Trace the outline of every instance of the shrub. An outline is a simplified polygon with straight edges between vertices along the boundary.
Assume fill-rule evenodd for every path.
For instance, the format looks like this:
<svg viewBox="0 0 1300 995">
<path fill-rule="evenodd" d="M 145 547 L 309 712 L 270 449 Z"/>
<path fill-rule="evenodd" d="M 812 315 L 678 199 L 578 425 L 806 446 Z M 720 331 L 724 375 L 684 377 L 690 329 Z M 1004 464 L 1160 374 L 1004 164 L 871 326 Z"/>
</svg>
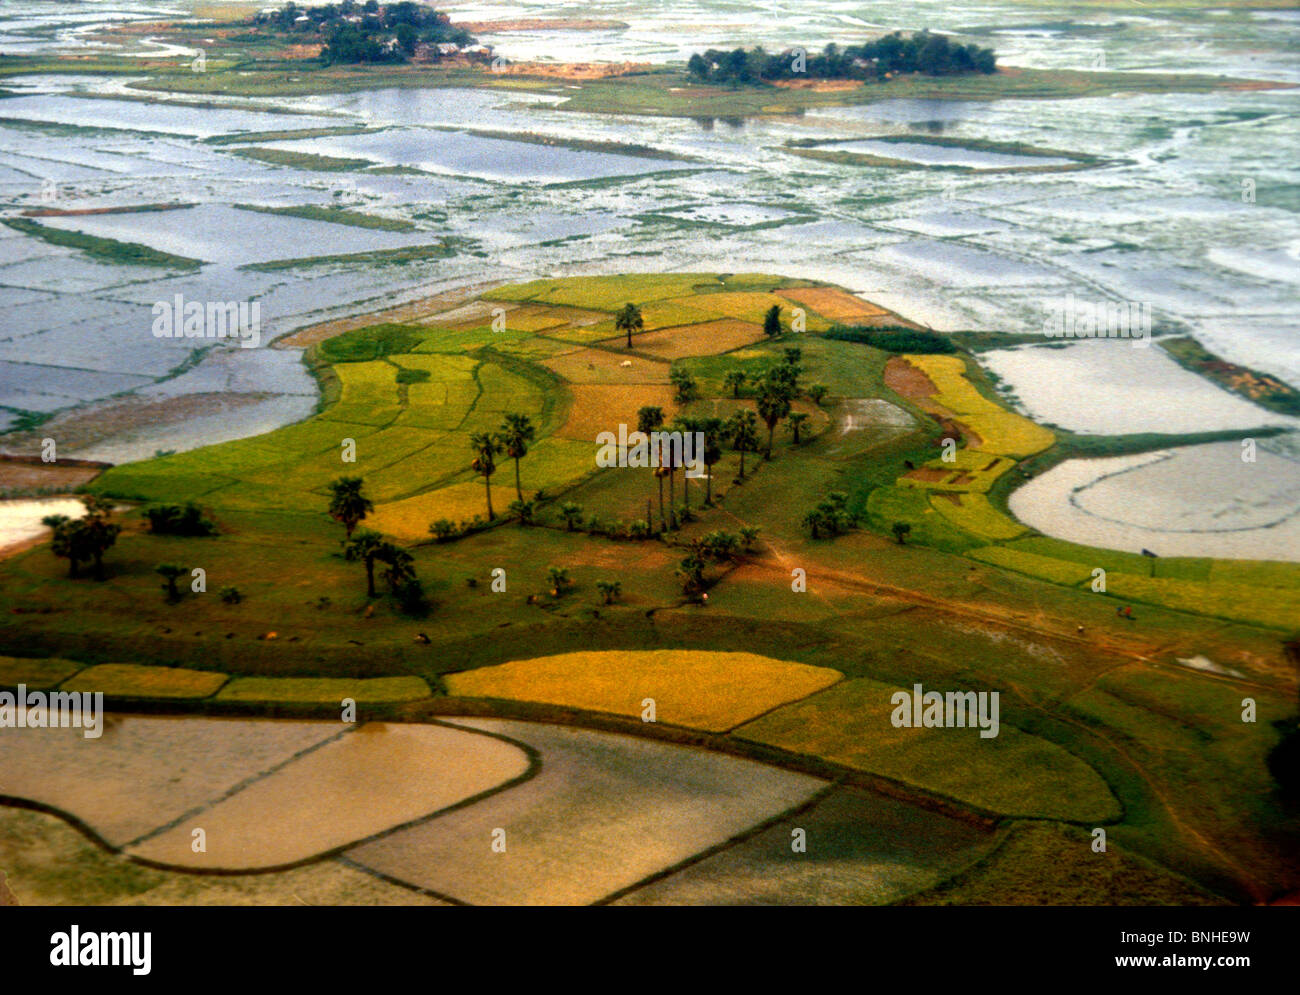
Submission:
<svg viewBox="0 0 1300 995">
<path fill-rule="evenodd" d="M 222 602 L 228 604 L 238 604 L 243 600 L 243 596 L 239 589 L 233 586 L 224 586 L 219 592 L 219 596 Z"/>
<path fill-rule="evenodd" d="M 217 530 L 214 522 L 204 517 L 200 508 L 192 502 L 187 502 L 184 506 L 170 505 L 159 505 L 146 508 L 142 513 L 149 523 L 149 529 L 152 534 L 194 537 L 214 535 Z"/>
<path fill-rule="evenodd" d="M 429 527 L 429 531 L 435 538 L 439 542 L 444 542 L 456 535 L 458 530 L 456 524 L 446 518 L 442 518 L 432 523 Z"/>
<path fill-rule="evenodd" d="M 823 334 L 828 338 L 864 344 L 893 353 L 936 354 L 953 354 L 958 349 L 948 337 L 931 331 L 911 329 L 903 326 L 883 326 L 873 327 L 837 325 Z"/>
</svg>

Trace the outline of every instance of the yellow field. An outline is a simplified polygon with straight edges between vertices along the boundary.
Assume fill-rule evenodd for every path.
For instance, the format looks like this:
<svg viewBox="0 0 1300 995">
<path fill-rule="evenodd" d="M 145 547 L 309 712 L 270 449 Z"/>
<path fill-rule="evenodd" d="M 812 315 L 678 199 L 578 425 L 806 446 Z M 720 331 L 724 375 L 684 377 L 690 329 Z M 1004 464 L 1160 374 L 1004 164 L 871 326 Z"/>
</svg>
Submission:
<svg viewBox="0 0 1300 995">
<path fill-rule="evenodd" d="M 815 312 L 822 317 L 838 322 L 849 322 L 882 316 L 886 311 L 837 288 L 810 287 L 787 289 L 776 291 L 781 296 Z"/>
<path fill-rule="evenodd" d="M 429 527 L 432 522 L 444 518 L 456 523 L 472 520 L 475 515 L 487 516 L 485 488 L 480 478 L 411 497 L 378 505 L 364 523 L 366 527 L 401 540 L 410 541 L 427 540 L 430 536 Z M 499 515 L 514 498 L 512 468 L 504 468 L 493 476 L 493 505 Z M 466 447 L 466 467 L 469 461 L 469 451 Z"/>
<path fill-rule="evenodd" d="M 781 704 L 793 701 L 835 684 L 844 676 L 838 671 L 778 660 L 747 653 L 676 650 L 649 651 L 579 652 L 521 661 L 447 676 L 445 680 L 450 695 L 514 699 L 641 718 L 645 699 L 653 699 L 658 722 L 718 732 L 726 731 Z"/>
<path fill-rule="evenodd" d="M 1015 538 L 1027 531 L 1025 527 L 994 508 L 983 493 L 964 493 L 957 496 L 958 503 L 937 495 L 931 496 L 931 503 L 937 512 L 959 527 L 975 535 L 991 540 L 1003 540 Z"/>
<path fill-rule="evenodd" d="M 713 316 L 736 318 L 762 326 L 765 314 L 773 305 L 781 307 L 783 325 L 788 325 L 793 305 L 790 301 L 774 293 L 751 291 L 738 292 L 706 293 L 670 302 L 696 308 Z M 830 327 L 830 323 L 814 315 L 808 315 L 807 331 L 823 331 Z"/>
<path fill-rule="evenodd" d="M 84 692 L 101 692 L 107 695 L 189 699 L 206 698 L 215 693 L 229 679 L 227 674 L 167 667 L 132 664 L 104 664 L 87 668 L 63 683 L 61 690 Z"/>
</svg>

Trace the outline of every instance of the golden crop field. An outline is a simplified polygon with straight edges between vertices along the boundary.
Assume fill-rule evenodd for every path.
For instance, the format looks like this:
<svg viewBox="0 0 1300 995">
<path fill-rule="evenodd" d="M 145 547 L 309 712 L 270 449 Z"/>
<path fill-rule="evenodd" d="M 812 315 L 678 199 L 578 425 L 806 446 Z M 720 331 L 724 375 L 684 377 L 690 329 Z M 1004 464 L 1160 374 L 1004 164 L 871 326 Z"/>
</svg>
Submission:
<svg viewBox="0 0 1300 995">
<path fill-rule="evenodd" d="M 653 698 L 657 722 L 712 731 L 722 732 L 776 707 L 832 685 L 843 677 L 838 671 L 744 653 L 680 650 L 578 652 L 520 661 L 446 676 L 445 681 L 451 695 L 470 697 L 506 698 L 639 717 Z"/>
</svg>

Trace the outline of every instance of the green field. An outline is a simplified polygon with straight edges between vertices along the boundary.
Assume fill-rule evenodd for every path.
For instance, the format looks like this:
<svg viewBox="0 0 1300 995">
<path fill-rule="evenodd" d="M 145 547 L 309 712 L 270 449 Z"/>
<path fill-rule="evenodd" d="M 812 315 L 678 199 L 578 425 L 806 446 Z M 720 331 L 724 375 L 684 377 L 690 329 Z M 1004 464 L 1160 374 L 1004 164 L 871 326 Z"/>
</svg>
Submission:
<svg viewBox="0 0 1300 995">
<path fill-rule="evenodd" d="M 1280 653 L 1282 630 L 1300 614 L 1294 564 L 1149 558 L 1031 535 L 1007 515 L 998 492 L 1022 461 L 967 444 L 946 464 L 937 455 L 946 430 L 925 412 L 926 399 L 898 396 L 885 385 L 890 354 L 866 344 L 792 332 L 719 354 L 708 341 L 673 364 L 613 338 L 582 349 L 563 343 L 631 300 L 693 344 L 681 316 L 752 314 L 784 280 L 764 275 L 644 274 L 501 287 L 463 305 L 479 315 L 506 304 L 507 332 L 472 318 L 454 326 L 377 323 L 315 342 L 304 356 L 323 389 L 319 414 L 269 434 L 108 469 L 89 488 L 128 503 L 197 500 L 220 529 L 214 538 L 152 536 L 133 507 L 118 512 L 124 531 L 105 559 L 105 581 L 70 578 L 45 544 L 0 560 L 7 607 L 0 632 L 0 685 L 79 687 L 199 709 L 277 710 L 334 716 L 343 698 L 421 718 L 450 706 L 447 676 L 551 654 L 648 649 L 750 652 L 845 674 L 840 685 L 796 696 L 723 736 L 733 752 L 888 791 L 909 802 L 991 819 L 1004 841 L 988 858 L 911 901 L 1079 901 L 1087 892 L 1155 903 L 1264 901 L 1300 887 L 1294 833 L 1262 763 L 1294 705 L 1294 672 Z M 679 407 L 684 415 L 724 415 L 755 406 L 753 382 L 798 347 L 801 385 L 826 384 L 826 398 L 793 402 L 809 418 L 797 447 L 784 422 L 775 430 L 772 460 L 748 451 L 742 480 L 737 451 L 724 444 L 706 507 L 704 481 L 661 480 L 649 468 L 596 468 L 592 427 L 632 422 L 646 398 L 664 396 L 670 367 L 692 373 L 701 396 Z M 325 515 L 330 481 L 357 474 L 376 508 L 363 522 L 410 553 L 426 603 L 408 611 L 379 580 L 368 598 L 363 567 L 340 554 L 344 528 Z M 889 694 L 917 683 L 934 690 L 996 691 L 1001 697 L 1000 735 L 986 740 L 970 729 L 903 729 L 891 725 Z M 528 414 L 538 431 L 519 467 L 523 495 L 535 501 L 531 528 L 505 509 L 515 498 L 514 463 L 502 454 L 491 482 L 497 520 L 487 528 L 485 484 L 471 467 L 470 433 L 498 430 L 507 413 Z M 757 528 L 751 548 L 705 564 L 708 606 L 685 594 L 679 569 L 695 539 Z M 971 355 L 936 373 L 948 402 L 994 423 L 1004 414 Z M 533 708 L 532 717 L 573 724 L 611 722 L 610 712 L 520 693 L 510 702 L 485 694 L 478 707 Z M 857 521 L 836 538 L 812 538 L 802 517 L 836 491 Z M 168 562 L 206 570 L 208 592 L 166 601 L 155 566 Z M 1044 431 L 1016 415 L 996 425 L 1016 452 L 1032 451 Z M 1114 866 L 1092 862 L 1085 832 L 1103 824 L 1118 851 Z M 896 417 L 856 424 L 857 401 L 888 402 Z M 689 519 L 659 530 L 661 484 Z M 1052 871 L 1035 878 L 1016 869 L 1024 854 L 1051 855 Z M 441 518 L 467 529 L 435 542 L 428 527 Z M 953 475 L 995 476 L 990 489 L 955 484 Z M 751 378 L 735 399 L 724 378 L 737 369 Z M 908 465 L 949 475 L 919 487 Z M 648 518 L 658 536 L 630 538 L 635 520 Z M 1257 722 L 1241 721 L 1242 698 L 1259 701 Z M 1095 568 L 1107 570 L 1107 593 L 1089 589 Z M 1219 668 L 1197 671 L 1179 662 L 1200 657 Z M 566 569 L 569 582 L 557 591 L 549 567 Z M 896 521 L 912 525 L 903 543 L 891 534 Z M 806 571 L 806 592 L 791 586 L 794 569 Z M 1138 604 L 1132 621 L 1115 616 L 1121 604 Z M 636 709 L 614 709 L 634 732 Z M 345 439 L 355 443 L 355 462 L 342 462 Z"/>
</svg>

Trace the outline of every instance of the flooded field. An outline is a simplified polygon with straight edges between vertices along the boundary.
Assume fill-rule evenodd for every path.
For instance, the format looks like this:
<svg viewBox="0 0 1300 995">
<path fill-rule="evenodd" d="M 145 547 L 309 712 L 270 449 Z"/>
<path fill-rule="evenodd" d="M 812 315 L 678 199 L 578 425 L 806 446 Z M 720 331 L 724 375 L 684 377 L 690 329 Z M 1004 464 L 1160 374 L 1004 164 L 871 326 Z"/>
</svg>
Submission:
<svg viewBox="0 0 1300 995">
<path fill-rule="evenodd" d="M 1058 100 L 897 99 L 750 118 L 683 118 L 573 112 L 562 84 L 538 90 L 386 87 L 292 98 L 225 96 L 201 102 L 143 94 L 122 77 L 45 74 L 9 78 L 0 105 L 0 202 L 9 214 L 186 205 L 183 210 L 39 217 L 41 226 L 110 240 L 97 255 L 8 228 L 0 229 L 0 296 L 10 319 L 0 331 L 0 425 L 152 391 L 202 392 L 213 379 L 202 372 L 231 348 L 153 337 L 151 307 L 179 293 L 198 300 L 259 302 L 263 341 L 336 316 L 412 300 L 461 285 L 576 273 L 638 270 L 775 271 L 833 281 L 936 330 L 1040 331 L 1048 298 L 1148 302 L 1158 325 L 1193 335 L 1220 356 L 1300 384 L 1292 315 L 1300 301 L 1300 173 L 1288 143 L 1300 111 L 1300 90 L 1143 94 Z M 884 5 L 831 2 L 756 18 L 725 4 L 623 2 L 601 11 L 627 28 L 482 33 L 506 58 L 664 63 L 713 44 L 820 45 L 887 28 L 953 30 L 996 48 L 1005 67 L 1207 72 L 1300 82 L 1292 52 L 1300 24 L 1280 11 L 1231 11 L 1212 16 L 1150 11 L 1120 19 L 1100 10 L 1053 21 L 1036 4 L 990 3 L 953 10 L 930 0 Z M 1280 420 L 1183 372 L 1152 350 L 1103 351 L 1077 346 L 995 353 L 991 367 L 1033 415 L 1083 432 L 1172 432 L 1272 425 Z M 310 392 L 301 382 L 271 386 L 222 425 L 179 429 L 165 448 L 150 431 L 96 438 L 68 454 L 128 461 L 301 417 Z M 18 2 L 0 18 L 0 52 L 83 46 L 94 11 Z M 918 169 L 869 169 L 782 154 L 790 142 L 909 159 Z M 1050 149 L 1100 159 L 1104 165 L 1070 173 L 995 172 L 1006 167 L 1065 165 L 1070 159 L 985 151 L 989 146 Z M 113 259 L 120 242 L 201 261 L 194 272 Z M 449 238 L 457 247 L 419 259 L 335 258 L 439 244 Z M 160 6 L 129 0 L 104 17 L 158 17 Z M 382 220 L 352 225 L 303 212 L 338 208 Z M 451 4 L 454 18 L 486 20 L 508 12 Z M 330 261 L 258 272 L 243 267 L 315 257 Z M 1060 375 L 1074 378 L 1074 398 L 1038 387 Z M 239 365 L 280 364 L 260 349 Z M 158 54 L 158 46 L 135 38 L 133 54 Z M 528 16 L 562 16 L 543 4 Z"/>
</svg>

